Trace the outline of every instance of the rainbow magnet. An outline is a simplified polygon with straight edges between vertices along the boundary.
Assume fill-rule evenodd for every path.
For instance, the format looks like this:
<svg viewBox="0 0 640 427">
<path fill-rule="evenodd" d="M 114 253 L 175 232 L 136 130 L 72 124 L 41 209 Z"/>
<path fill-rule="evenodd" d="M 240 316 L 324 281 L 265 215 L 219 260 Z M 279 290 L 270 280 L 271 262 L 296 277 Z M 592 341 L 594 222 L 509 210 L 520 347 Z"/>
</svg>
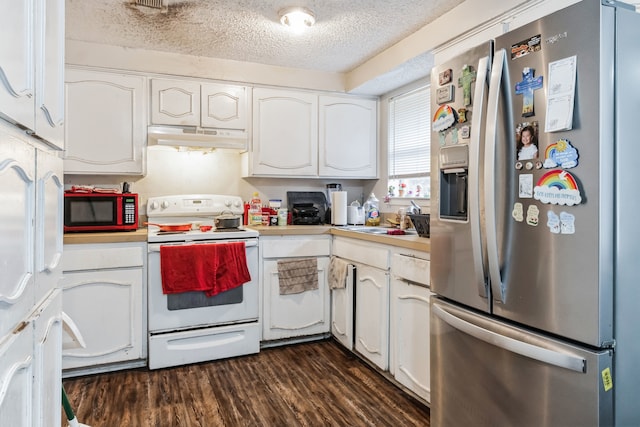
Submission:
<svg viewBox="0 0 640 427">
<path fill-rule="evenodd" d="M 561 139 L 546 147 L 545 153 L 544 168 L 549 169 L 554 168 L 559 166 L 565 169 L 576 167 L 578 164 L 578 152 L 576 148 L 572 146 L 569 140 L 565 139 Z"/>
<path fill-rule="evenodd" d="M 534 189 L 534 199 L 535 199 L 547 204 L 564 205 L 571 206 L 580 204 L 582 200 L 581 195 L 576 180 L 569 172 L 559 169 L 554 169 L 544 174 L 538 181 Z"/>
<path fill-rule="evenodd" d="M 441 105 L 436 111 L 433 117 L 432 126 L 433 130 L 439 132 L 447 129 L 456 123 L 457 119 L 456 113 L 454 109 L 448 105 Z"/>
</svg>

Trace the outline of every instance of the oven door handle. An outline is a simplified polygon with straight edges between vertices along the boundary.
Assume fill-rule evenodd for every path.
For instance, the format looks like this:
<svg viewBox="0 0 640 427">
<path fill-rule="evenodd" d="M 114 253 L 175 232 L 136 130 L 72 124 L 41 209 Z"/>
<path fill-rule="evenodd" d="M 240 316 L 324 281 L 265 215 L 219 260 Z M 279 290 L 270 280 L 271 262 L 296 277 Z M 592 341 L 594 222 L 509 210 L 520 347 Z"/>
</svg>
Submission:
<svg viewBox="0 0 640 427">
<path fill-rule="evenodd" d="M 191 242 L 187 242 L 165 243 L 160 243 L 148 244 L 148 252 L 160 252 L 160 247 L 164 245 L 165 246 L 169 245 L 174 246 L 180 245 L 203 244 L 210 244 L 214 243 L 214 244 L 235 242 L 237 241 L 221 241 L 217 242 L 209 241 L 193 241 Z M 258 242 L 256 238 L 251 240 L 240 240 L 245 243 L 245 247 L 253 247 L 258 246 Z"/>
</svg>

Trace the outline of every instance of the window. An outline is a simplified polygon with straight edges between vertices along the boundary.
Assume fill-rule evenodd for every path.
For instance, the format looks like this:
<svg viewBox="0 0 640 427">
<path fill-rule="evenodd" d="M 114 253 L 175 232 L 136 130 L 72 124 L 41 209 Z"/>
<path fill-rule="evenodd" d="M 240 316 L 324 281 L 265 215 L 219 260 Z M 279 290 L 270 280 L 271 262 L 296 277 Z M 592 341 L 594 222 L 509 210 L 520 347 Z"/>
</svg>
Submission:
<svg viewBox="0 0 640 427">
<path fill-rule="evenodd" d="M 430 88 L 428 85 L 412 91 L 389 99 L 389 151 L 388 156 L 389 162 L 388 181 L 389 197 L 430 198 L 430 142 L 431 124 L 430 101 Z"/>
</svg>

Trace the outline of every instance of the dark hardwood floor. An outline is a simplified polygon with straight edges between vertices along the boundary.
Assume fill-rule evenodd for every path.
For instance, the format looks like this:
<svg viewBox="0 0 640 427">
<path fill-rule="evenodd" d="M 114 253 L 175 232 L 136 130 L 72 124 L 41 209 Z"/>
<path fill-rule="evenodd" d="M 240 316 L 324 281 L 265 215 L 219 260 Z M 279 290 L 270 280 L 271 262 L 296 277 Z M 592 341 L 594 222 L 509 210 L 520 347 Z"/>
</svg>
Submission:
<svg viewBox="0 0 640 427">
<path fill-rule="evenodd" d="M 429 410 L 393 385 L 381 375 L 332 340 L 325 340 L 262 350 L 259 354 L 192 365 L 158 370 L 139 369 L 67 379 L 62 382 L 79 422 L 95 427 L 146 426 L 168 427 L 239 426 L 429 426 Z"/>
</svg>

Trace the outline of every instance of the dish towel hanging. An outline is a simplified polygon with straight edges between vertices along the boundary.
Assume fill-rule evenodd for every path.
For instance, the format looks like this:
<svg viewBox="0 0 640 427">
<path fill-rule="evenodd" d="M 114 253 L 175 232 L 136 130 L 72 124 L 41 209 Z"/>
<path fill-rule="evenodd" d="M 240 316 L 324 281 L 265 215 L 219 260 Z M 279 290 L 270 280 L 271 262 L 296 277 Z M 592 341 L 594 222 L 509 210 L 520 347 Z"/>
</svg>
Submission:
<svg viewBox="0 0 640 427">
<path fill-rule="evenodd" d="M 278 260 L 277 265 L 279 280 L 279 291 L 280 295 L 284 295 L 301 293 L 306 291 L 318 289 L 318 271 L 316 258 L 311 258 L 307 259 Z"/>
<path fill-rule="evenodd" d="M 176 245 L 177 246 L 166 245 L 160 246 L 162 288 L 164 294 L 169 294 L 193 291 L 203 291 L 208 296 L 213 296 L 241 285 L 251 280 L 250 274 L 246 262 L 245 242 L 233 242 L 231 243 Z"/>
<path fill-rule="evenodd" d="M 329 285 L 330 289 L 341 289 L 346 287 L 346 282 L 348 266 L 347 262 L 337 257 L 332 256 L 330 260 L 328 272 L 329 278 Z"/>
</svg>

